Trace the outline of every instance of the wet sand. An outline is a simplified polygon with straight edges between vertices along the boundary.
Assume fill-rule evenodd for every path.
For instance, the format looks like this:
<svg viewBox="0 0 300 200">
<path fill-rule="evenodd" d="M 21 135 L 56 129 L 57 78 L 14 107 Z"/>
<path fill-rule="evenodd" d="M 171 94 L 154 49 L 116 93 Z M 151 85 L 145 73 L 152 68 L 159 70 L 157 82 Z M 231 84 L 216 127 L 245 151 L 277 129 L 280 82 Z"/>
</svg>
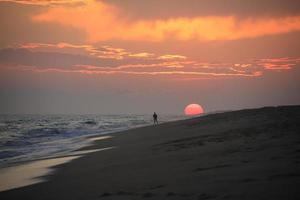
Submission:
<svg viewBox="0 0 300 200">
<path fill-rule="evenodd" d="M 101 140 L 95 140 L 94 144 L 80 150 L 89 150 L 115 147 L 104 151 L 96 151 L 52 168 L 56 171 L 45 177 L 47 181 L 15 189 L 0 192 L 0 199 L 112 199 L 228 199 L 300 199 L 300 106 L 285 106 L 246 110 L 215 114 L 192 119 L 139 128 L 112 134 L 114 136 Z"/>
<path fill-rule="evenodd" d="M 107 148 L 84 150 L 80 150 L 74 151 L 64 155 L 58 156 L 52 156 L 40 159 L 29 161 L 23 162 L 0 169 L 0 192 L 12 189 L 47 181 L 44 177 L 54 172 L 54 166 L 60 165 L 71 161 L 72 160 L 77 159 L 87 154 L 99 151 L 103 151 L 112 149 L 115 147 L 105 147 Z M 92 137 L 87 140 L 90 142 L 107 139 L 112 138 L 112 136 L 100 136 L 98 137 Z"/>
</svg>

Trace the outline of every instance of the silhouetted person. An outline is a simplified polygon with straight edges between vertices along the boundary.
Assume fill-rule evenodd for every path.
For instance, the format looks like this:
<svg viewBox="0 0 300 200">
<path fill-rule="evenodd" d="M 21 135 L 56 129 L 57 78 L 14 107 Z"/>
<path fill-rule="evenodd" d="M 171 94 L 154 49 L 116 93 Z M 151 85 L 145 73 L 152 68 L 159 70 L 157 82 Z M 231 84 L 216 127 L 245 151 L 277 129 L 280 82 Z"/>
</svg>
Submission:
<svg viewBox="0 0 300 200">
<path fill-rule="evenodd" d="M 158 115 L 154 112 L 153 116 L 153 120 L 154 124 L 158 124 L 158 119 L 157 121 Z"/>
</svg>

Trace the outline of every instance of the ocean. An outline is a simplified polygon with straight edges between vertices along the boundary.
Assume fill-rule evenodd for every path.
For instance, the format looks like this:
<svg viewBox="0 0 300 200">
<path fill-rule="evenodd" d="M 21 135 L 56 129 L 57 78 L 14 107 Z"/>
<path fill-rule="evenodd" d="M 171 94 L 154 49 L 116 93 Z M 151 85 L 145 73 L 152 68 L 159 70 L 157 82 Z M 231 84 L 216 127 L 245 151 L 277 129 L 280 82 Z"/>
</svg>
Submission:
<svg viewBox="0 0 300 200">
<path fill-rule="evenodd" d="M 0 115 L 0 168 L 20 163 L 20 162 L 31 161 L 44 158 L 65 155 L 88 144 L 87 137 L 116 132 L 133 128 L 153 124 L 152 115 Z M 183 119 L 186 118 L 181 115 L 159 115 L 159 123 Z"/>
</svg>

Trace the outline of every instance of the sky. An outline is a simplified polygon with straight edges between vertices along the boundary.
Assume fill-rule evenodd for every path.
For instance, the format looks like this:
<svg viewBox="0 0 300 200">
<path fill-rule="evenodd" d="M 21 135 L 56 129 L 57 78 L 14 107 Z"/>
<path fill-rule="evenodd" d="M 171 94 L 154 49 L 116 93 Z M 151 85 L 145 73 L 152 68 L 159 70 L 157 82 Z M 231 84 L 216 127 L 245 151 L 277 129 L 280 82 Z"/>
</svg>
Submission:
<svg viewBox="0 0 300 200">
<path fill-rule="evenodd" d="M 155 111 L 159 114 L 183 114 L 185 106 L 191 103 L 201 104 L 205 112 L 210 112 L 269 106 L 300 104 L 300 1 L 286 0 L 157 0 L 149 1 L 127 0 L 0 0 L 0 114 L 150 114 Z"/>
</svg>

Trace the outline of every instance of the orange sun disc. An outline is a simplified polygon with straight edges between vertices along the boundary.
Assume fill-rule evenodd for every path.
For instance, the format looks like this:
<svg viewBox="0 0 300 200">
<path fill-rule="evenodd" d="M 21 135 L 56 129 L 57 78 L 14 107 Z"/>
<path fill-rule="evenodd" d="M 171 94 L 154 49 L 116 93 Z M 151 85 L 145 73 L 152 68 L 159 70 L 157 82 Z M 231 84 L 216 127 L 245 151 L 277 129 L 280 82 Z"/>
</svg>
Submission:
<svg viewBox="0 0 300 200">
<path fill-rule="evenodd" d="M 184 110 L 185 115 L 191 116 L 194 115 L 199 115 L 204 113 L 204 111 L 202 107 L 203 106 L 201 106 L 198 104 L 190 104 L 186 106 Z"/>
</svg>

